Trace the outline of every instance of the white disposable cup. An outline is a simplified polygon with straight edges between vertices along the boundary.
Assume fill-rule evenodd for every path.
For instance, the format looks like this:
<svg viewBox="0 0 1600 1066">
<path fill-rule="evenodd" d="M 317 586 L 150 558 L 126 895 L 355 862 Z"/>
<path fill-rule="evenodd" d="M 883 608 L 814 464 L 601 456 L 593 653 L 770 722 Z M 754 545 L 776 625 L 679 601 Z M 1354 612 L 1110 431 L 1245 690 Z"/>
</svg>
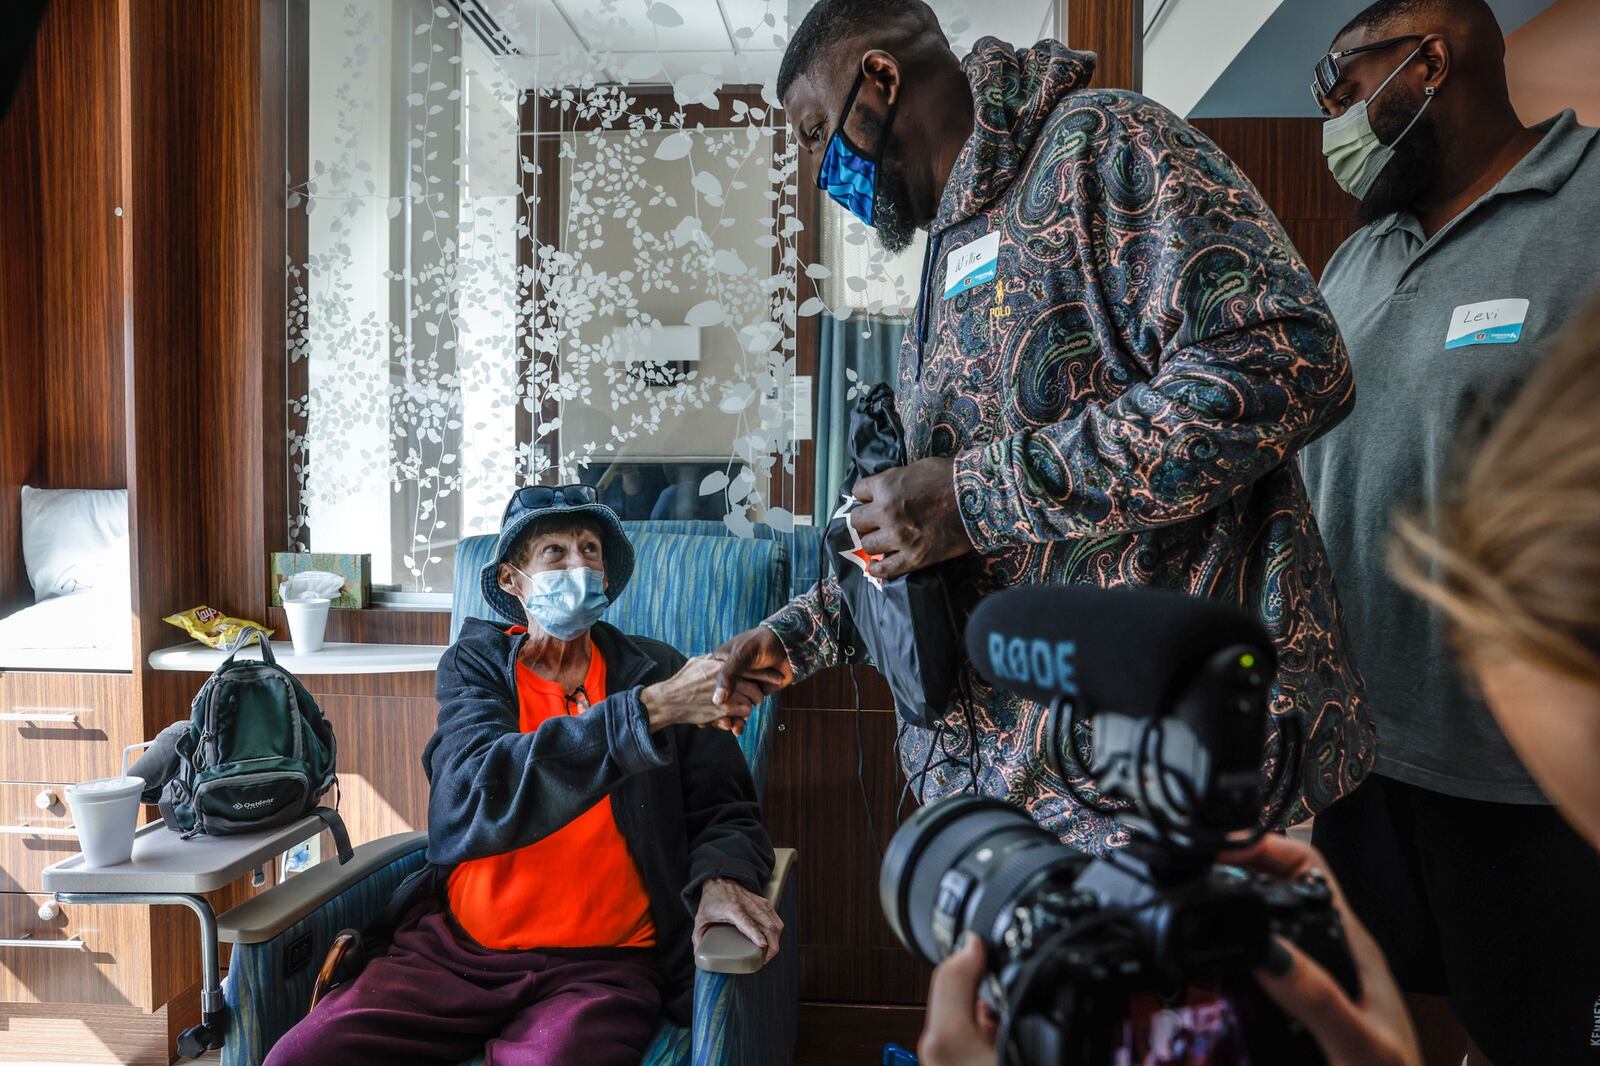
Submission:
<svg viewBox="0 0 1600 1066">
<path fill-rule="evenodd" d="M 287 618 L 294 649 L 297 655 L 309 654 L 322 649 L 331 602 L 328 598 L 307 600 L 287 600 L 282 604 Z"/>
<path fill-rule="evenodd" d="M 135 776 L 118 776 L 68 785 L 65 791 L 87 867 L 115 866 L 130 860 L 134 840 L 140 796 L 145 786 L 144 778 Z"/>
</svg>

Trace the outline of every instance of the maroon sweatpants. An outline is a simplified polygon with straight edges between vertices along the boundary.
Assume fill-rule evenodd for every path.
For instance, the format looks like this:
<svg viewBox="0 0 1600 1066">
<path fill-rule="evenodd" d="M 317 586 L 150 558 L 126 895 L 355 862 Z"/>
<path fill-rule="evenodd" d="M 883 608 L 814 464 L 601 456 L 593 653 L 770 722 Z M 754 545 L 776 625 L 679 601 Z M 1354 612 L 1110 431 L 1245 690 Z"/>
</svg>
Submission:
<svg viewBox="0 0 1600 1066">
<path fill-rule="evenodd" d="M 357 979 L 329 993 L 312 1013 L 276 1042 L 264 1066 L 397 1066 L 430 1063 L 455 1065 L 484 1051 L 486 1066 L 637 1066 L 660 1022 L 661 996 L 649 950 L 625 949 L 578 951 L 494 951 L 475 944 L 441 909 L 433 908 L 405 920 L 387 955 L 370 960 Z"/>
</svg>

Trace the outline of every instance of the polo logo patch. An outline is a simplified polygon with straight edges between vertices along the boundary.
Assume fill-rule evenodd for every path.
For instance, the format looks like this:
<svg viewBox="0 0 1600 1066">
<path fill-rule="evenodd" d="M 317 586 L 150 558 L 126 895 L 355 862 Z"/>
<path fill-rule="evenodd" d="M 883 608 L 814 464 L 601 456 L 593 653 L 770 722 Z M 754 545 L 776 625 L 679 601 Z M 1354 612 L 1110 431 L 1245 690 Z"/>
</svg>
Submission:
<svg viewBox="0 0 1600 1066">
<path fill-rule="evenodd" d="M 1528 299 L 1513 298 L 1487 301 L 1457 306 L 1452 313 L 1444 346 L 1445 350 L 1480 344 L 1503 344 L 1516 343 L 1520 338 L 1529 306 Z"/>
</svg>

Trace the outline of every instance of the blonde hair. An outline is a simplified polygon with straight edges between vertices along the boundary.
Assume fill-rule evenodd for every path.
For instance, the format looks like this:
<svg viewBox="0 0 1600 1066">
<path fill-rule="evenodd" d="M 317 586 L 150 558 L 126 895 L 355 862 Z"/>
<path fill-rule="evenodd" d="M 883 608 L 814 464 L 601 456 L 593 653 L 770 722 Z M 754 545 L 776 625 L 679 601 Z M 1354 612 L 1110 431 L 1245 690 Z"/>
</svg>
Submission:
<svg viewBox="0 0 1600 1066">
<path fill-rule="evenodd" d="M 1464 656 L 1470 660 L 1509 653 L 1581 681 L 1600 686 L 1600 299 L 1574 318 L 1548 357 L 1484 441 L 1431 529 L 1416 517 L 1400 518 L 1389 558 L 1398 581 L 1445 612 Z"/>
</svg>

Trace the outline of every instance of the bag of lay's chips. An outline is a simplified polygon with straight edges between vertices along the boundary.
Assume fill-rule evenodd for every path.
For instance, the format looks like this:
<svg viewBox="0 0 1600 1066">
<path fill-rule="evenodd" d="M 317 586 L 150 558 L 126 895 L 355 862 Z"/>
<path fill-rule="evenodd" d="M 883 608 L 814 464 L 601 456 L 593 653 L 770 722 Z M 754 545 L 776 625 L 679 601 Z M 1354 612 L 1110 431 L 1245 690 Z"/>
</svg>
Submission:
<svg viewBox="0 0 1600 1066">
<path fill-rule="evenodd" d="M 249 644 L 252 640 L 267 641 L 275 632 L 259 623 L 226 615 L 211 607 L 203 605 L 165 617 L 164 621 L 185 630 L 196 640 L 208 646 L 230 652 Z"/>
</svg>

